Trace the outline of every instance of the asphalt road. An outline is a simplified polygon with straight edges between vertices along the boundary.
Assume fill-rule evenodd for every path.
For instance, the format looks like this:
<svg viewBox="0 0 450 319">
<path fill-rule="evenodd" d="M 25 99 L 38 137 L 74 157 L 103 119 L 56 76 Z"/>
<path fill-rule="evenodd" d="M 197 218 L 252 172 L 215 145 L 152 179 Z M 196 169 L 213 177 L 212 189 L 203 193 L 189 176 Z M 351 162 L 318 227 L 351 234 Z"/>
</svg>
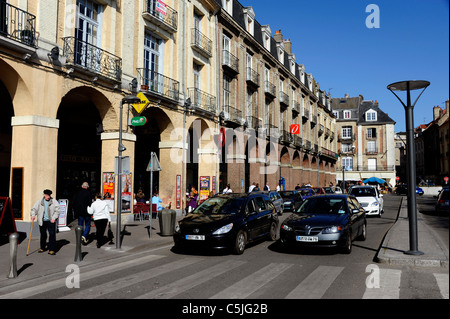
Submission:
<svg viewBox="0 0 450 319">
<path fill-rule="evenodd" d="M 432 227 L 445 244 L 448 250 L 449 246 L 449 215 L 441 214 L 437 214 L 435 211 L 435 204 L 437 199 L 432 196 L 419 196 L 417 198 L 418 208 L 421 216 L 427 224 Z"/>
<path fill-rule="evenodd" d="M 341 254 L 333 250 L 326 249 L 312 250 L 283 250 L 278 242 L 263 241 L 247 246 L 243 255 L 235 255 L 224 252 L 212 253 L 208 251 L 184 252 L 175 252 L 170 245 L 138 253 L 131 258 L 120 258 L 84 267 L 80 277 L 80 287 L 70 287 L 71 277 L 40 278 L 16 288 L 24 288 L 17 294 L 22 298 L 30 298 L 130 299 L 134 298 L 151 299 L 177 299 L 176 308 L 170 309 L 178 313 L 194 302 L 198 306 L 208 299 L 232 300 L 237 298 L 241 304 L 247 300 L 256 303 L 260 309 L 266 300 L 294 299 L 298 300 L 309 299 L 414 299 L 418 298 L 433 299 L 448 298 L 448 269 L 432 269 L 376 264 L 373 260 L 386 233 L 396 220 L 401 197 L 393 195 L 385 195 L 385 213 L 380 217 L 368 217 L 367 239 L 363 241 L 355 241 L 351 255 Z M 286 306 L 295 307 L 295 302 L 287 302 Z M 149 304 L 158 310 L 158 302 Z M 286 213 L 280 219 L 286 219 L 290 214 Z M 446 288 L 439 284 L 447 282 Z M 209 300 L 209 305 L 215 301 Z"/>
</svg>

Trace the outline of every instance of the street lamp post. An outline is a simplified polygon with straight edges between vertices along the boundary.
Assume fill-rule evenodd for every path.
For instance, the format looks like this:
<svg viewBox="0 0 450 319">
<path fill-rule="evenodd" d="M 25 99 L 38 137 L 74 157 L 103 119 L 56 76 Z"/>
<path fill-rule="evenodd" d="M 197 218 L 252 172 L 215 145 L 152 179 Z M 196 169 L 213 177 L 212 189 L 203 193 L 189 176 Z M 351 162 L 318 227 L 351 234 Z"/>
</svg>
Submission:
<svg viewBox="0 0 450 319">
<path fill-rule="evenodd" d="M 129 95 L 122 99 L 120 103 L 119 118 L 119 134 L 118 155 L 117 166 L 118 176 L 117 199 L 117 210 L 116 219 L 117 217 L 116 226 L 116 237 L 117 235 L 116 244 L 116 248 L 119 249 L 121 248 L 121 223 L 122 201 L 122 173 L 123 175 L 122 166 L 122 152 L 126 150 L 125 146 L 122 143 L 122 133 L 123 111 L 123 104 L 133 104 L 141 102 L 137 96 Z"/>
<path fill-rule="evenodd" d="M 390 84 L 387 87 L 397 98 L 405 108 L 407 140 L 407 171 L 408 169 L 407 180 L 408 190 L 407 197 L 408 207 L 410 250 L 405 252 L 405 254 L 412 255 L 421 255 L 424 253 L 418 250 L 417 221 L 416 187 L 416 167 L 415 160 L 414 137 L 414 122 L 413 109 L 418 100 L 425 90 L 431 83 L 427 81 L 403 81 Z M 411 104 L 411 99 L 410 90 L 423 89 L 413 104 Z M 406 105 L 398 96 L 394 91 L 406 91 L 407 97 L 407 101 Z"/>
</svg>

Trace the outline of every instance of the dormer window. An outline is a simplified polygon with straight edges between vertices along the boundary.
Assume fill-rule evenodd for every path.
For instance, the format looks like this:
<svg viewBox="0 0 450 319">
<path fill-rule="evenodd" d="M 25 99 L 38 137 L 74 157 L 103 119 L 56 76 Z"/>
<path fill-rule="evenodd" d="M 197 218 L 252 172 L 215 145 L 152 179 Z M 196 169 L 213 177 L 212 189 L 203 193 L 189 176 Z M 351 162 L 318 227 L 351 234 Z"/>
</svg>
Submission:
<svg viewBox="0 0 450 319">
<path fill-rule="evenodd" d="M 282 63 L 284 63 L 284 46 L 279 44 L 276 46 L 278 46 L 277 50 L 278 56 L 279 61 Z"/>
<path fill-rule="evenodd" d="M 261 26 L 263 42 L 264 47 L 270 52 L 271 46 L 271 30 L 269 25 L 263 25 L 265 26 Z"/>
<path fill-rule="evenodd" d="M 255 14 L 252 7 L 247 7 L 243 9 L 245 21 L 246 31 L 248 32 L 252 35 L 254 35 L 254 24 Z"/>
<path fill-rule="evenodd" d="M 372 110 L 370 110 L 366 112 L 366 121 L 377 121 L 377 115 L 376 111 Z"/>
<path fill-rule="evenodd" d="M 224 9 L 231 15 L 233 14 L 233 0 L 222 0 L 222 4 Z"/>
</svg>

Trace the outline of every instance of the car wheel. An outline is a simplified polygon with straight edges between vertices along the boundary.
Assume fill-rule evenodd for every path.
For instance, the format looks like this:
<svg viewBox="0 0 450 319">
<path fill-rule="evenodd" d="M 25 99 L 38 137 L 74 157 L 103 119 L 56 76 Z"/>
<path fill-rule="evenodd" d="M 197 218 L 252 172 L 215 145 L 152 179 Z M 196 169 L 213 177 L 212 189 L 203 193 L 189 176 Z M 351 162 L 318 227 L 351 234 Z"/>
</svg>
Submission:
<svg viewBox="0 0 450 319">
<path fill-rule="evenodd" d="M 272 222 L 270 226 L 269 235 L 270 240 L 275 241 L 277 240 L 277 224 L 276 222 Z"/>
<path fill-rule="evenodd" d="M 346 254 L 350 254 L 352 249 L 352 244 L 351 233 L 349 232 L 348 231 L 345 243 L 343 247 L 342 248 L 342 253 Z"/>
<path fill-rule="evenodd" d="M 234 253 L 239 255 L 243 254 L 245 248 L 246 242 L 246 235 L 244 231 L 240 230 L 237 234 L 236 236 L 234 249 Z"/>
<path fill-rule="evenodd" d="M 362 231 L 359 237 L 358 238 L 359 240 L 364 241 L 366 240 L 367 236 L 367 230 L 366 223 L 364 223 L 362 227 Z"/>
</svg>

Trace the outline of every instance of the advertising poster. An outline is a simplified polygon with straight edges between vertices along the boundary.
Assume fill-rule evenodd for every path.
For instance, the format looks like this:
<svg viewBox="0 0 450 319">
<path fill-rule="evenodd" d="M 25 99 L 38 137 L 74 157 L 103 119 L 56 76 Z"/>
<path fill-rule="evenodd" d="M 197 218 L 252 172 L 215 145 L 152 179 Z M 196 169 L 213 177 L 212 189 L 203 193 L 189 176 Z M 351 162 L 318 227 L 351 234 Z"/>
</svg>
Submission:
<svg viewBox="0 0 450 319">
<path fill-rule="evenodd" d="M 210 177 L 208 176 L 201 176 L 200 179 L 200 184 L 199 201 L 201 201 L 205 200 L 209 197 L 210 185 Z"/>
<path fill-rule="evenodd" d="M 115 176 L 113 172 L 104 172 L 103 175 L 103 187 L 102 191 L 104 198 L 104 199 L 107 203 L 111 213 L 115 211 L 114 205 L 115 189 Z"/>
<path fill-rule="evenodd" d="M 122 175 L 122 212 L 128 213 L 131 212 L 131 204 L 132 196 L 131 192 L 132 186 L 132 173 L 124 175 Z"/>
</svg>

